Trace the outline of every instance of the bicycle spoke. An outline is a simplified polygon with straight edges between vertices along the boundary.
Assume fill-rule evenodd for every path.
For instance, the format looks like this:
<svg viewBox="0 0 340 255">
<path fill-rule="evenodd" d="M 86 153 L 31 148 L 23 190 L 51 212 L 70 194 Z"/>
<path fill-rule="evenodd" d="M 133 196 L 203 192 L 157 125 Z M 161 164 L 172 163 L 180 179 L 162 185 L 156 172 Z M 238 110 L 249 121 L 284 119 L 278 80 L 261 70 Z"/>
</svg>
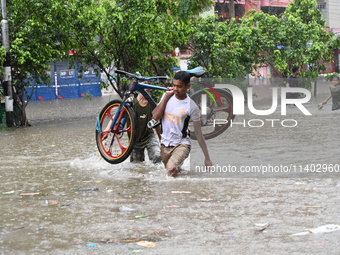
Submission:
<svg viewBox="0 0 340 255">
<path fill-rule="evenodd" d="M 125 152 L 127 148 L 128 147 L 124 147 L 120 141 L 118 137 L 118 134 L 115 135 L 115 136 L 117 140 L 119 147 L 121 150 L 121 154 L 125 153 Z"/>
<path fill-rule="evenodd" d="M 105 116 L 109 117 L 112 121 L 113 119 L 112 113 L 111 115 L 108 111 L 106 114 L 105 112 Z"/>
</svg>

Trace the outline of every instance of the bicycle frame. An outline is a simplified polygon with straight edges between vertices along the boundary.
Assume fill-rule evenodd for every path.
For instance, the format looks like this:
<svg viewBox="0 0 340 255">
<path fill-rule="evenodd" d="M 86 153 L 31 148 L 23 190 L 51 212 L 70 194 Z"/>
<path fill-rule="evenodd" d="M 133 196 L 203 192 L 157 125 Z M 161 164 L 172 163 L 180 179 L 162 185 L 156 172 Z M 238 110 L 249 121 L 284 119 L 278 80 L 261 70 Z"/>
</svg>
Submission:
<svg viewBox="0 0 340 255">
<path fill-rule="evenodd" d="M 125 92 L 122 103 L 119 107 L 117 111 L 119 113 L 121 113 L 115 115 L 110 127 L 111 130 L 115 131 L 118 127 L 116 127 L 116 123 L 119 117 L 120 119 L 121 117 L 122 111 L 121 111 L 123 107 L 124 107 L 128 104 L 132 106 L 133 106 L 133 101 L 131 100 L 131 96 L 135 94 L 136 91 L 140 92 L 152 107 L 155 108 L 157 105 L 148 92 L 145 91 L 145 89 L 164 90 L 164 91 L 168 90 L 167 88 L 143 83 L 140 83 L 135 79 L 130 83 L 129 90 Z M 160 77 L 151 77 L 147 79 L 146 80 L 160 79 L 158 78 Z M 126 121 L 126 119 L 121 123 L 124 125 Z"/>
<path fill-rule="evenodd" d="M 201 88 L 200 90 L 202 90 L 215 102 L 213 103 L 217 103 L 216 100 L 216 98 L 221 106 L 222 102 L 221 98 L 218 92 L 211 86 L 207 84 L 201 82 L 195 81 L 197 82 L 192 82 L 195 83 L 200 84 L 204 86 L 205 88 Z M 182 70 L 187 72 L 192 76 L 190 77 L 194 77 L 198 78 L 204 75 L 205 73 L 204 69 L 201 67 L 197 67 L 190 70 Z M 180 68 L 173 66 L 171 68 L 172 71 L 182 71 Z M 211 89 L 209 90 L 212 92 L 210 92 L 206 89 L 206 88 Z"/>
</svg>

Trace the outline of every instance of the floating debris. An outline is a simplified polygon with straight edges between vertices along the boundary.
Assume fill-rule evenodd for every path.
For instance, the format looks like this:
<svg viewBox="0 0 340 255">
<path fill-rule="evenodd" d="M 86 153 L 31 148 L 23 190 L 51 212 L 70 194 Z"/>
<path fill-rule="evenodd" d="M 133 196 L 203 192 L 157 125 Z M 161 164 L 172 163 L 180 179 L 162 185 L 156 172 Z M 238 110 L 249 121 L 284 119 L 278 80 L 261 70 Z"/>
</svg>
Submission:
<svg viewBox="0 0 340 255">
<path fill-rule="evenodd" d="M 295 185 L 305 185 L 307 183 L 303 182 L 295 182 Z"/>
<path fill-rule="evenodd" d="M 137 242 L 136 244 L 146 247 L 151 248 L 157 245 L 156 243 L 145 241 L 139 241 L 141 242 Z"/>
<path fill-rule="evenodd" d="M 136 210 L 133 209 L 125 206 L 121 206 L 119 209 L 119 211 L 124 212 L 131 212 Z"/>
<path fill-rule="evenodd" d="M 271 225 L 268 223 L 258 223 L 254 225 L 257 226 L 262 227 L 261 229 L 256 231 L 255 234 L 256 235 L 260 234 L 261 233 L 265 233 L 267 232 L 263 230 L 265 230 Z"/>
<path fill-rule="evenodd" d="M 298 206 L 295 208 L 323 208 L 323 206 Z"/>
<path fill-rule="evenodd" d="M 324 242 L 316 243 L 314 244 L 316 245 L 322 245 L 328 243 L 327 241 L 322 241 Z"/>
<path fill-rule="evenodd" d="M 317 228 L 307 230 L 311 233 L 316 234 L 320 233 L 331 232 L 335 231 L 340 230 L 340 226 L 339 225 L 331 224 L 326 224 L 328 225 L 324 225 Z"/>
<path fill-rule="evenodd" d="M 95 243 L 88 243 L 90 244 L 86 244 L 86 246 L 90 247 L 97 248 L 97 244 Z"/>
<path fill-rule="evenodd" d="M 9 191 L 8 192 L 4 192 L 1 194 L 12 194 L 16 191 Z"/>
<path fill-rule="evenodd" d="M 203 198 L 201 199 L 197 199 L 197 201 L 204 202 L 205 202 L 213 201 L 213 199 L 207 198 Z"/>
<path fill-rule="evenodd" d="M 37 192 L 35 193 L 22 193 L 19 195 L 23 196 L 28 196 L 37 195 L 41 194 Z"/>
<path fill-rule="evenodd" d="M 134 217 L 136 218 L 141 218 L 148 217 L 148 215 L 142 214 L 144 215 L 138 215 Z"/>
<path fill-rule="evenodd" d="M 340 226 L 338 225 L 332 224 L 329 224 L 318 227 L 319 228 L 306 229 L 307 231 L 294 234 L 290 235 L 292 236 L 296 236 L 312 234 L 326 233 L 340 230 Z"/>
<path fill-rule="evenodd" d="M 99 191 L 99 188 L 94 188 L 90 189 L 80 189 L 76 191 L 83 192 L 88 192 L 95 191 Z"/>
<path fill-rule="evenodd" d="M 127 239 L 119 240 L 118 243 L 127 243 L 136 242 L 142 240 L 140 238 L 137 238 L 133 239 Z"/>
<path fill-rule="evenodd" d="M 268 223 L 256 223 L 253 225 L 260 227 L 265 227 L 269 225 Z"/>
</svg>

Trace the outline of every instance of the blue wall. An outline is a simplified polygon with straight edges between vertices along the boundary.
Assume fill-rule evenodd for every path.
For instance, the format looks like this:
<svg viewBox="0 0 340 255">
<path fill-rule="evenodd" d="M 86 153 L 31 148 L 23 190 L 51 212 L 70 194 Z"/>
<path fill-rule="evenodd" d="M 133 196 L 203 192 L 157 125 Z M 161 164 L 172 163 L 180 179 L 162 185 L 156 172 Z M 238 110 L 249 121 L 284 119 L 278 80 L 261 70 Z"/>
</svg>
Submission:
<svg viewBox="0 0 340 255">
<path fill-rule="evenodd" d="M 72 98 L 85 97 L 86 94 L 90 94 L 92 96 L 102 96 L 100 86 L 101 79 L 99 74 L 98 78 L 95 73 L 91 67 L 88 67 L 89 71 L 80 73 L 79 71 L 80 67 L 80 64 L 75 64 L 75 66 L 70 69 L 67 60 L 63 62 L 59 62 L 51 63 L 49 72 L 47 71 L 50 75 L 51 81 L 51 85 L 42 85 L 32 84 L 32 87 L 26 87 L 27 94 L 29 95 L 33 92 L 31 100 L 35 101 L 40 100 L 64 99 L 68 98 Z M 78 78 L 80 74 L 82 78 Z"/>
</svg>

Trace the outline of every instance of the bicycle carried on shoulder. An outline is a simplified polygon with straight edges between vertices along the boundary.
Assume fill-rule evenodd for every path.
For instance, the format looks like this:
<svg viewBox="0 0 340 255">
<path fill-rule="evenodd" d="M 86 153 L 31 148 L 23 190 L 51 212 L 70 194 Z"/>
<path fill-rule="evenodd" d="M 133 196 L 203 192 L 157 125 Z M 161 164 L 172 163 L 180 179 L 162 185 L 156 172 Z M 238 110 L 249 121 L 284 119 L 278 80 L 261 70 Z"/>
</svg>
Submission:
<svg viewBox="0 0 340 255">
<path fill-rule="evenodd" d="M 225 131 L 230 125 L 235 116 L 233 113 L 233 99 L 232 95 L 229 91 L 225 89 L 215 88 L 208 84 L 199 81 L 195 81 L 191 80 L 191 88 L 199 88 L 198 89 L 193 89 L 192 93 L 189 92 L 190 98 L 201 108 L 206 106 L 206 115 L 201 114 L 201 127 L 204 138 L 208 140 L 216 137 Z M 189 70 L 185 70 L 193 77 L 200 78 L 206 73 L 202 67 L 197 67 Z M 194 133 L 193 122 L 189 123 L 190 137 L 196 141 L 196 137 Z M 171 67 L 173 71 L 180 71 L 181 69 L 175 67 Z M 206 95 L 206 102 L 203 101 L 203 95 Z"/>
<path fill-rule="evenodd" d="M 133 149 L 137 132 L 137 122 L 133 107 L 133 100 L 139 91 L 154 109 L 157 105 L 150 95 L 145 89 L 161 90 L 165 91 L 169 89 L 159 86 L 142 83 L 144 82 L 155 80 L 156 82 L 162 79 L 168 79 L 164 76 L 146 77 L 133 74 L 120 70 L 115 70 L 115 73 L 124 75 L 131 80 L 128 90 L 125 92 L 122 100 L 119 99 L 113 100 L 106 104 L 97 118 L 96 127 L 96 142 L 100 155 L 108 162 L 112 164 L 117 164 L 127 160 Z M 228 91 L 220 89 L 215 89 L 205 83 L 203 88 L 190 96 L 200 107 L 202 95 L 207 93 L 207 115 L 202 118 L 201 122 L 203 134 L 206 140 L 217 136 L 226 130 L 230 126 L 230 121 L 234 116 L 232 113 L 232 96 Z M 190 70 L 186 70 L 191 76 L 200 77 L 206 73 L 201 66 Z M 190 136 L 192 139 L 196 139 L 193 127 L 189 122 Z M 153 128 L 159 124 L 152 120 L 148 124 L 148 128 Z M 215 123 L 216 118 L 226 120 L 221 123 Z"/>
</svg>

